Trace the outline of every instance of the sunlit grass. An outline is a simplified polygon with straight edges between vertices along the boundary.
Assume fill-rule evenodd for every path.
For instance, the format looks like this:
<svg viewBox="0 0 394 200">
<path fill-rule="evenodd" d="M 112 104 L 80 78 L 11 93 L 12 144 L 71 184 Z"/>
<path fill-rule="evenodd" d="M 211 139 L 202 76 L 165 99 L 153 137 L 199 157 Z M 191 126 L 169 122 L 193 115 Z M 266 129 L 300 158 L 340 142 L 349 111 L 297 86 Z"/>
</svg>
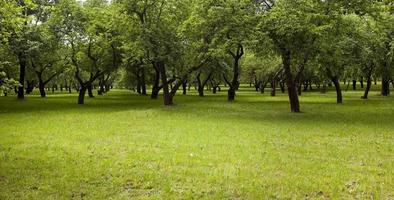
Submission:
<svg viewBox="0 0 394 200">
<path fill-rule="evenodd" d="M 161 100 L 154 100 L 119 90 L 110 93 L 106 96 L 86 100 L 86 105 L 76 105 L 76 96 L 64 94 L 50 95 L 45 99 L 30 95 L 25 101 L 19 101 L 12 97 L 0 97 L 0 199 L 128 199 L 133 198 L 152 199 L 195 198 L 218 199 L 224 198 L 259 199 L 322 199 L 326 198 L 337 199 L 389 199 L 394 197 L 394 97 L 380 97 L 373 91 L 369 100 L 360 100 L 361 92 L 346 91 L 343 105 L 335 105 L 335 94 L 305 93 L 300 97 L 302 114 L 290 114 L 287 96 L 283 94 L 273 97 L 256 93 L 251 90 L 244 90 L 238 93 L 236 102 L 230 103 L 226 101 L 226 92 L 201 98 L 195 95 L 175 96 L 176 107 L 163 107 Z"/>
</svg>

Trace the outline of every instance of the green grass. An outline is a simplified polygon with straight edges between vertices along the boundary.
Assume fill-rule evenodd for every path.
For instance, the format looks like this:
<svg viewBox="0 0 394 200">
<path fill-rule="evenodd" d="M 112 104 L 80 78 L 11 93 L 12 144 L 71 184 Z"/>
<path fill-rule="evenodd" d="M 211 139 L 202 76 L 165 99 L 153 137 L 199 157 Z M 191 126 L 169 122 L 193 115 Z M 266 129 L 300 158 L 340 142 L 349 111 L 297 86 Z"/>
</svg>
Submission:
<svg viewBox="0 0 394 200">
<path fill-rule="evenodd" d="M 119 89 L 105 96 L 86 100 L 86 105 L 76 105 L 76 96 L 62 94 L 52 95 L 45 99 L 30 95 L 25 101 L 19 101 L 12 97 L 0 97 L 0 199 L 193 199 L 394 199 L 394 97 L 380 97 L 373 91 L 369 100 L 360 100 L 361 92 L 344 92 L 344 105 L 335 105 L 335 94 L 305 93 L 300 97 L 303 114 L 290 114 L 287 96 L 282 94 L 276 97 L 258 94 L 249 90 L 239 92 L 235 103 L 226 102 L 226 92 L 201 98 L 195 95 L 175 97 L 176 107 L 163 107 L 161 99 L 154 101 Z"/>
</svg>

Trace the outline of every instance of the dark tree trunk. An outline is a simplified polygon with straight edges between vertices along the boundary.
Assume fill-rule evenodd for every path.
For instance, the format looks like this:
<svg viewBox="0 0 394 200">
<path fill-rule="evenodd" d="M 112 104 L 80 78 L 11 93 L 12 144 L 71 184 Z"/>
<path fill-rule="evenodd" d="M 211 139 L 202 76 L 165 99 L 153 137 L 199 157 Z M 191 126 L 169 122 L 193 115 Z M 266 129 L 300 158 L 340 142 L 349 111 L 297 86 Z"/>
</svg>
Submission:
<svg viewBox="0 0 394 200">
<path fill-rule="evenodd" d="M 384 77 L 382 80 L 382 84 L 381 95 L 384 96 L 389 96 L 390 92 L 390 83 L 388 79 Z"/>
<path fill-rule="evenodd" d="M 44 97 L 42 98 L 46 97 L 45 86 L 45 85 L 42 80 L 39 80 L 39 90 L 41 97 Z"/>
<path fill-rule="evenodd" d="M 34 89 L 34 81 L 31 81 L 27 80 L 26 83 L 27 83 L 26 90 L 26 94 L 31 94 Z"/>
<path fill-rule="evenodd" d="M 154 66 L 155 73 L 153 87 L 152 85 L 152 90 L 151 99 L 156 99 L 158 98 L 159 90 L 160 92 L 159 88 L 160 74 L 160 72 L 158 68 L 157 70 L 157 66 Z"/>
<path fill-rule="evenodd" d="M 276 79 L 275 78 L 271 80 L 271 95 L 272 97 L 276 96 Z"/>
<path fill-rule="evenodd" d="M 282 80 L 282 82 L 280 82 L 280 88 L 282 93 L 285 93 L 285 84 Z"/>
<path fill-rule="evenodd" d="M 290 52 L 286 50 L 282 53 L 282 55 L 283 65 L 285 73 L 287 84 L 289 100 L 290 102 L 291 112 L 295 112 L 296 113 L 300 112 L 300 108 L 299 101 L 297 93 L 297 89 L 296 82 L 293 77 L 293 75 L 291 71 L 291 61 Z"/>
<path fill-rule="evenodd" d="M 186 95 L 187 93 L 187 80 L 184 80 L 182 83 L 183 95 Z"/>
<path fill-rule="evenodd" d="M 342 93 L 339 81 L 337 77 L 335 75 L 333 78 L 332 76 L 332 81 L 335 87 L 337 96 L 337 103 L 341 104 L 342 103 L 343 103 Z"/>
<path fill-rule="evenodd" d="M 230 53 L 232 56 L 234 60 L 233 67 L 233 78 L 231 82 L 230 83 L 227 79 L 226 81 L 229 86 L 228 95 L 228 101 L 234 101 L 235 99 L 236 94 L 235 94 L 237 89 L 239 88 L 239 83 L 238 79 L 239 77 L 239 61 L 243 55 L 244 54 L 244 50 L 242 45 L 240 43 L 237 48 L 237 52 L 235 53 L 234 53 L 230 51 Z"/>
<path fill-rule="evenodd" d="M 229 90 L 228 91 L 228 101 L 234 101 L 235 99 L 235 91 L 236 91 L 234 87 L 230 86 Z"/>
<path fill-rule="evenodd" d="M 71 94 L 72 93 L 71 84 L 68 88 L 68 92 Z"/>
<path fill-rule="evenodd" d="M 25 77 L 27 61 L 27 57 L 26 57 L 25 53 L 19 53 L 18 56 L 19 63 L 20 67 L 19 82 L 20 86 L 18 87 L 17 98 L 20 99 L 24 99 L 24 91 Z"/>
<path fill-rule="evenodd" d="M 361 77 L 360 80 L 360 87 L 363 88 L 364 88 L 364 77 Z"/>
<path fill-rule="evenodd" d="M 90 98 L 94 98 L 93 91 L 93 85 L 90 83 L 87 84 L 88 95 Z"/>
<path fill-rule="evenodd" d="M 357 80 L 353 80 L 353 90 L 357 90 L 356 89 Z"/>
<path fill-rule="evenodd" d="M 82 105 L 83 104 L 84 104 L 85 93 L 86 93 L 87 88 L 85 87 L 81 87 L 79 91 L 78 102 L 78 104 Z"/>
<path fill-rule="evenodd" d="M 156 63 L 158 68 L 160 72 L 160 75 L 163 87 L 163 96 L 164 104 L 165 106 L 169 106 L 173 105 L 173 97 L 170 93 L 169 88 L 166 71 L 165 66 L 165 65 L 164 61 L 160 61 Z"/>
<path fill-rule="evenodd" d="M 363 96 L 362 99 L 368 99 L 368 95 L 371 87 L 372 85 L 372 83 L 371 76 L 368 76 L 367 81 L 367 85 Z"/>
<path fill-rule="evenodd" d="M 200 97 L 204 97 L 204 87 L 201 81 L 200 75 L 201 77 L 201 73 L 202 72 L 198 73 L 196 80 L 197 80 L 197 89 Z"/>
</svg>

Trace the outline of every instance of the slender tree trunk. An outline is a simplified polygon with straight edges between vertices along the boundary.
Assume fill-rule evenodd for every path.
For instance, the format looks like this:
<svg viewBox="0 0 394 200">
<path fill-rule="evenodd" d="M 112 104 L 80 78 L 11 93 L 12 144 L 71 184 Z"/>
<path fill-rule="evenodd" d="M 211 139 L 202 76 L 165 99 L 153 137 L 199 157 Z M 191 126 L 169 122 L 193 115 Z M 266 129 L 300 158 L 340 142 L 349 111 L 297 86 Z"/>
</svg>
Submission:
<svg viewBox="0 0 394 200">
<path fill-rule="evenodd" d="M 289 100 L 290 102 L 291 112 L 295 112 L 296 113 L 300 112 L 300 108 L 299 101 L 297 93 L 297 88 L 296 83 L 293 77 L 293 75 L 291 71 L 291 61 L 290 52 L 288 51 L 284 51 L 282 55 L 284 69 L 286 77 L 288 92 Z"/>
<path fill-rule="evenodd" d="M 187 80 L 184 80 L 182 83 L 183 95 L 186 95 L 187 93 Z"/>
<path fill-rule="evenodd" d="M 363 88 L 364 88 L 364 77 L 361 77 L 360 80 L 360 87 Z"/>
<path fill-rule="evenodd" d="M 363 96 L 362 99 L 368 99 L 368 95 L 371 87 L 372 85 L 371 75 L 369 75 L 367 79 L 367 85 Z"/>
<path fill-rule="evenodd" d="M 335 75 L 333 78 L 332 76 L 332 81 L 334 84 L 336 90 L 337 98 L 337 103 L 339 104 L 343 103 L 343 100 L 342 93 L 339 81 L 337 77 Z"/>
<path fill-rule="evenodd" d="M 284 82 L 280 82 L 280 88 L 282 93 L 285 93 L 285 83 Z"/>
<path fill-rule="evenodd" d="M 276 80 L 274 77 L 271 81 L 271 95 L 272 97 L 276 96 Z"/>
<path fill-rule="evenodd" d="M 353 90 L 357 90 L 356 89 L 357 80 L 353 80 Z"/>
<path fill-rule="evenodd" d="M 154 66 L 155 71 L 154 82 L 152 88 L 151 100 L 152 99 L 156 99 L 158 98 L 159 90 L 160 73 L 159 68 L 158 70 L 156 66 Z"/>
</svg>

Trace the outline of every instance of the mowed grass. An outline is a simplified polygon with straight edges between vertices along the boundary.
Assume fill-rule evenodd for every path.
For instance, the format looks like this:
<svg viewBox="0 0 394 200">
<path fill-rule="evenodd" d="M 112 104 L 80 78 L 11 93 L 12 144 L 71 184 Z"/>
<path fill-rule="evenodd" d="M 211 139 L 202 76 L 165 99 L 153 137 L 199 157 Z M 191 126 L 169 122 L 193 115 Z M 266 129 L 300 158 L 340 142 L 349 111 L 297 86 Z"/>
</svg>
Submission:
<svg viewBox="0 0 394 200">
<path fill-rule="evenodd" d="M 394 199 L 394 97 L 379 97 L 376 91 L 372 91 L 369 101 L 360 99 L 362 92 L 344 91 L 344 105 L 336 105 L 335 93 L 321 94 L 317 92 L 305 93 L 300 97 L 303 113 L 293 114 L 289 112 L 288 98 L 284 93 L 275 97 L 259 94 L 243 88 L 238 94 L 236 102 L 230 103 L 226 101 L 226 91 L 215 95 L 208 94 L 205 98 L 197 97 L 194 91 L 188 96 L 177 95 L 175 99 L 176 105 L 172 107 L 163 107 L 161 99 L 154 100 L 123 90 L 115 90 L 104 96 L 86 100 L 86 105 L 76 105 L 76 95 L 56 94 L 44 99 L 33 95 L 22 102 L 10 97 L 0 97 L 0 199 L 236 199 Z"/>
</svg>

